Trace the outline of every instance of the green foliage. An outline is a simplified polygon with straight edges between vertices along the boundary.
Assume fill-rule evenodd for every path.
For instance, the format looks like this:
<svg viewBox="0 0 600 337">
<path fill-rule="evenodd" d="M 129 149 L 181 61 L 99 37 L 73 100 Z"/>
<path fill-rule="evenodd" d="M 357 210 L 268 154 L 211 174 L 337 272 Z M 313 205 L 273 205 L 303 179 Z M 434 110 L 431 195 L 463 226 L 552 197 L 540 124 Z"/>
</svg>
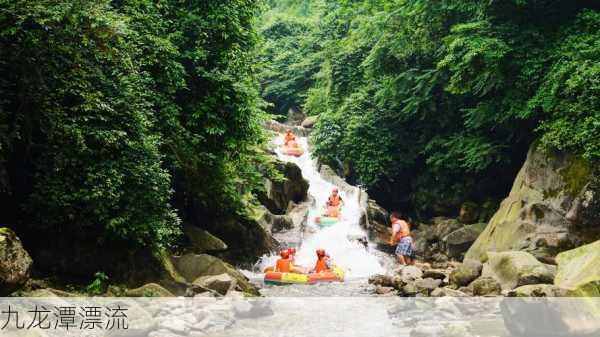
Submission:
<svg viewBox="0 0 600 337">
<path fill-rule="evenodd" d="M 440 212 L 456 211 L 462 200 L 483 200 L 490 197 L 504 197 L 531 141 L 540 137 L 544 146 L 571 151 L 588 159 L 599 160 L 600 109 L 598 89 L 599 15 L 597 6 L 585 1 L 496 1 L 492 2 L 401 0 L 364 0 L 360 1 L 312 1 L 312 35 L 291 34 L 277 37 L 295 47 L 284 52 L 302 55 L 318 54 L 309 61 L 319 63 L 318 70 L 309 72 L 314 80 L 309 87 L 294 85 L 293 97 L 305 97 L 304 107 L 309 113 L 322 115 L 313 135 L 316 155 L 325 162 L 352 168 L 349 178 L 368 187 L 374 197 L 390 207 L 410 207 L 417 211 Z M 275 49 L 268 53 L 281 69 L 294 65 L 277 58 L 283 51 Z M 293 41 L 318 41 L 317 49 L 307 49 L 305 45 Z M 270 13 L 284 12 L 286 8 L 272 7 Z M 287 73 L 280 73 L 281 81 L 291 80 Z M 281 91 L 278 100 L 286 100 L 288 93 Z M 264 34 L 267 43 L 273 39 Z"/>
<path fill-rule="evenodd" d="M 173 244 L 181 233 L 180 219 L 196 218 L 200 215 L 215 216 L 222 213 L 242 213 L 248 194 L 262 186 L 263 169 L 256 166 L 265 158 L 260 148 L 265 138 L 261 126 L 265 116 L 256 78 L 256 47 L 259 39 L 253 27 L 260 6 L 252 0 L 203 1 L 139 0 L 52 2 L 10 1 L 0 0 L 0 123 L 0 201 L 15 207 L 0 216 L 1 222 L 20 224 L 25 237 L 28 231 L 43 244 L 53 246 L 53 240 L 40 240 L 44 237 L 70 236 L 75 245 L 95 244 L 105 247 L 118 243 L 134 249 L 146 246 L 155 248 Z"/>
<path fill-rule="evenodd" d="M 106 290 L 108 286 L 108 279 L 109 279 L 107 275 L 101 272 L 97 272 L 94 276 L 95 277 L 92 283 L 87 286 L 85 291 L 88 296 L 97 296 L 101 295 L 106 292 Z"/>
</svg>

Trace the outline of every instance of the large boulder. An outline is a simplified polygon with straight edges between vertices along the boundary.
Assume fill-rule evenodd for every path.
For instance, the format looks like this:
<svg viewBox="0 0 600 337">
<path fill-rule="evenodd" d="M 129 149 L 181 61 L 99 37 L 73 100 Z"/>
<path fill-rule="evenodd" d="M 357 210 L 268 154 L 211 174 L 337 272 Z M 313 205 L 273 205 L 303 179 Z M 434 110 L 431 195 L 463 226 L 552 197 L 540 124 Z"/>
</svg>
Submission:
<svg viewBox="0 0 600 337">
<path fill-rule="evenodd" d="M 20 240 L 12 230 L 3 226 L 0 230 L 0 295 L 5 295 L 13 291 L 22 285 L 28 280 L 33 262 L 28 252 L 24 249 Z"/>
<path fill-rule="evenodd" d="M 482 276 L 495 278 L 501 285 L 503 290 L 510 290 L 522 286 L 532 284 L 552 284 L 556 273 L 556 266 L 549 265 L 541 263 L 532 255 L 526 252 L 518 251 L 498 252 L 500 253 L 488 252 L 488 260 L 483 266 Z"/>
<path fill-rule="evenodd" d="M 475 296 L 488 296 L 492 295 L 496 296 L 501 294 L 501 286 L 499 282 L 495 279 L 491 277 L 486 277 L 482 276 L 471 283 L 470 286 Z"/>
<path fill-rule="evenodd" d="M 466 286 L 481 275 L 483 265 L 479 261 L 475 260 L 465 260 L 462 264 L 458 265 L 451 273 L 449 277 L 450 282 L 458 286 Z"/>
<path fill-rule="evenodd" d="M 223 216 L 207 224 L 206 229 L 219 238 L 228 245 L 228 250 L 218 255 L 231 261 L 250 262 L 254 262 L 256 258 L 271 251 L 276 247 L 276 243 L 272 236 L 273 219 L 266 208 L 249 204 L 247 207 L 247 216 L 229 215 Z M 239 261 L 242 259 L 246 259 L 246 261 Z"/>
<path fill-rule="evenodd" d="M 569 296 L 577 296 L 600 297 L 600 240 L 593 243 L 576 248 L 559 254 L 556 259 L 558 266 L 554 284 L 559 287 L 567 290 Z"/>
<path fill-rule="evenodd" d="M 600 211 L 600 184 L 592 165 L 584 159 L 569 154 L 543 151 L 534 144 L 530 149 L 526 161 L 518 174 L 508 197 L 503 201 L 483 232 L 467 252 L 465 258 L 482 259 L 488 251 L 523 250 L 531 253 L 539 259 L 550 259 L 561 251 L 571 249 L 584 243 L 594 241 L 600 238 L 598 215 Z"/>
<path fill-rule="evenodd" d="M 259 198 L 262 204 L 266 206 L 273 214 L 284 214 L 288 208 L 290 202 L 299 203 L 307 199 L 309 185 L 308 181 L 303 178 L 301 170 L 296 164 L 289 162 L 276 161 L 275 165 L 277 169 L 282 175 L 285 178 L 281 181 L 268 179 L 265 180 L 265 193 L 259 194 Z"/>
<path fill-rule="evenodd" d="M 185 225 L 184 228 L 184 232 L 189 240 L 193 253 L 202 253 L 223 251 L 227 249 L 228 247 L 222 240 L 209 233 L 209 232 L 198 227 L 191 225 Z"/>
<path fill-rule="evenodd" d="M 487 224 L 483 223 L 476 223 L 478 224 L 467 225 L 452 232 L 445 236 L 442 240 L 445 249 L 444 253 L 450 258 L 461 260 L 466 252 L 484 230 Z"/>
<path fill-rule="evenodd" d="M 254 294 L 258 294 L 256 287 L 250 283 L 246 277 L 229 264 L 218 258 L 205 254 L 187 254 L 185 255 L 172 257 L 173 264 L 176 271 L 179 274 L 189 283 L 191 283 L 203 276 L 219 275 L 225 273 L 229 275 L 237 281 L 237 287 L 242 291 Z"/>
<path fill-rule="evenodd" d="M 206 276 L 202 276 L 196 279 L 192 284 L 204 290 L 209 289 L 218 293 L 222 295 L 226 295 L 230 290 L 234 289 L 237 284 L 237 280 L 232 277 L 226 273 L 218 275 Z"/>
<path fill-rule="evenodd" d="M 302 121 L 301 126 L 305 128 L 311 129 L 315 126 L 319 119 L 319 116 L 308 116 Z"/>
</svg>

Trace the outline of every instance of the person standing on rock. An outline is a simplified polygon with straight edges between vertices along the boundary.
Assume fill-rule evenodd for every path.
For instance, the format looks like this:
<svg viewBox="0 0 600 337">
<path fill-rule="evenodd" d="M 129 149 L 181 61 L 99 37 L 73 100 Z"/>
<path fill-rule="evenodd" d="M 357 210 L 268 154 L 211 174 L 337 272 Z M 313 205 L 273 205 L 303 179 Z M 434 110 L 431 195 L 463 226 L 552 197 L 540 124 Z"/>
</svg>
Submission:
<svg viewBox="0 0 600 337">
<path fill-rule="evenodd" d="M 410 233 L 410 226 L 398 212 L 392 212 L 390 216 L 392 227 L 392 234 L 390 238 L 390 245 L 393 245 L 397 243 L 395 253 L 400 264 L 405 265 L 414 265 L 414 247 L 413 240 Z"/>
</svg>

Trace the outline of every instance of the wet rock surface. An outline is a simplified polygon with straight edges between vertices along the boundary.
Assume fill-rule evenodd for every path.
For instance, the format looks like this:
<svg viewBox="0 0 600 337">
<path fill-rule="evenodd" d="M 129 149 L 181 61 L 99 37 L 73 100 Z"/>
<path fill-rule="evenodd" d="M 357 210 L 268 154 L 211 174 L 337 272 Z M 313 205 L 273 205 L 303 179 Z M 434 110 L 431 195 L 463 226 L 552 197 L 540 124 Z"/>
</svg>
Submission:
<svg viewBox="0 0 600 337">
<path fill-rule="evenodd" d="M 29 278 L 33 262 L 30 256 L 23 246 L 20 240 L 17 236 L 11 229 L 4 227 L 0 227 L 0 295 L 6 295 L 15 290 L 26 282 Z"/>
</svg>

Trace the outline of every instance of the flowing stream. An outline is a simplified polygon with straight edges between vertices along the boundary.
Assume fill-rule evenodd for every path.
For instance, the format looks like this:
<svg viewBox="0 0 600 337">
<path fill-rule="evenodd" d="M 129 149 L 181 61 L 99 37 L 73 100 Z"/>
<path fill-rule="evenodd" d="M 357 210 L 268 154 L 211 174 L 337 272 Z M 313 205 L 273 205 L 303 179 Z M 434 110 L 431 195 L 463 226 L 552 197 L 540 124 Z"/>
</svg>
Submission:
<svg viewBox="0 0 600 337">
<path fill-rule="evenodd" d="M 344 202 L 339 223 L 321 229 L 315 222 L 315 218 L 324 212 L 324 206 L 330 193 L 335 186 L 326 180 L 319 174 L 315 161 L 311 157 L 306 137 L 298 137 L 298 141 L 306 153 L 299 157 L 289 156 L 281 153 L 282 137 L 280 136 L 273 140 L 276 146 L 277 155 L 280 160 L 292 162 L 299 166 L 305 179 L 309 182 L 309 196 L 315 201 L 311 205 L 306 226 L 302 232 L 301 244 L 297 247 L 296 264 L 305 267 L 313 267 L 316 260 L 316 249 L 323 248 L 330 255 L 336 265 L 345 270 L 345 282 L 324 284 L 310 285 L 263 286 L 262 293 L 267 296 L 353 296 L 361 294 L 367 294 L 367 280 L 370 275 L 386 272 L 386 266 L 392 263 L 390 256 L 367 246 L 355 239 L 360 237 L 366 238 L 366 232 L 359 226 L 360 213 L 358 189 L 351 191 L 340 189 L 340 194 Z M 279 255 L 274 254 L 270 256 L 263 256 L 258 263 L 254 272 L 244 272 L 254 282 L 261 283 L 263 275 L 260 271 L 266 267 L 274 265 Z"/>
</svg>

